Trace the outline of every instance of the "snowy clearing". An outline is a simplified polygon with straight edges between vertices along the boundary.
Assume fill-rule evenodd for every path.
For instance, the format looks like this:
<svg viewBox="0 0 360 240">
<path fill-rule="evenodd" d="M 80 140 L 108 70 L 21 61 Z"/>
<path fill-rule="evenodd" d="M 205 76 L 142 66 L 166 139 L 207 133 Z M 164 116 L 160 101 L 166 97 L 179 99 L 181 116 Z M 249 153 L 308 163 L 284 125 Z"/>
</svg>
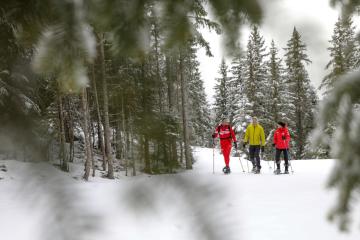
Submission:
<svg viewBox="0 0 360 240">
<path fill-rule="evenodd" d="M 326 180 L 333 165 L 333 160 L 320 160 L 292 161 L 295 174 L 274 176 L 267 163 L 263 162 L 262 175 L 255 175 L 242 172 L 238 158 L 231 158 L 232 175 L 225 175 L 220 171 L 224 165 L 221 155 L 216 151 L 215 158 L 215 174 L 212 173 L 212 149 L 195 148 L 194 154 L 197 160 L 193 170 L 174 175 L 126 177 L 122 176 L 114 181 L 97 177 L 85 182 L 72 178 L 80 176 L 83 166 L 77 166 L 71 174 L 63 173 L 48 163 L 29 163 L 14 161 L 0 161 L 0 175 L 0 240 L 11 240 L 70 239 L 102 240 L 181 239 L 234 239 L 257 240 L 271 239 L 284 240 L 325 239 L 329 240 L 360 239 L 359 221 L 353 222 L 351 234 L 339 233 L 336 225 L 330 223 L 325 219 L 330 208 L 335 202 L 335 194 L 325 189 Z M 246 171 L 246 161 L 242 162 Z"/>
</svg>

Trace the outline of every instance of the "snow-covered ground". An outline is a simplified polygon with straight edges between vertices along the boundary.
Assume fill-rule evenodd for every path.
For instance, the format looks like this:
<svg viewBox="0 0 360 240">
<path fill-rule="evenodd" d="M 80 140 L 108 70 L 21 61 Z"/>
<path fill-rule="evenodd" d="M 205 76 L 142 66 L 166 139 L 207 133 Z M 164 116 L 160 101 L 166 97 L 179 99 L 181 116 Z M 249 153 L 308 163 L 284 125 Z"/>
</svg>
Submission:
<svg viewBox="0 0 360 240">
<path fill-rule="evenodd" d="M 255 175 L 242 172 L 238 158 L 231 158 L 232 175 L 222 175 L 223 160 L 217 151 L 215 155 L 215 174 L 212 173 L 212 149 L 195 148 L 194 154 L 197 160 L 193 170 L 173 175 L 127 177 L 123 176 L 115 180 L 109 180 L 98 177 L 92 178 L 87 183 L 77 179 L 81 175 L 82 166 L 73 166 L 73 173 L 63 173 L 48 163 L 27 163 L 15 161 L 0 161 L 0 240 L 55 240 L 59 239 L 68 240 L 115 240 L 119 239 L 134 240 L 150 239 L 163 240 L 239 239 L 250 240 L 287 240 L 324 239 L 331 240 L 360 239 L 359 221 L 354 221 L 351 234 L 339 233 L 336 226 L 326 221 L 326 215 L 335 201 L 335 193 L 325 189 L 326 181 L 333 165 L 333 160 L 293 161 L 294 174 L 275 176 L 264 161 L 262 175 Z M 247 168 L 246 161 L 242 165 Z"/>
</svg>

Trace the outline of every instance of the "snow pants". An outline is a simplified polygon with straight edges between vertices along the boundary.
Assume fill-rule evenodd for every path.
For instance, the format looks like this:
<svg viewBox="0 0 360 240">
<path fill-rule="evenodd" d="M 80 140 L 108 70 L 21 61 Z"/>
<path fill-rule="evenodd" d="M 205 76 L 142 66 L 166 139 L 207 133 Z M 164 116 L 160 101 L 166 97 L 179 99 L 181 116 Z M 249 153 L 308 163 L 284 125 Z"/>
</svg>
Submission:
<svg viewBox="0 0 360 240">
<path fill-rule="evenodd" d="M 255 166 L 259 169 L 261 169 L 260 158 L 260 147 L 261 149 L 260 145 L 250 145 L 249 150 L 250 160 L 255 168 Z"/>
<path fill-rule="evenodd" d="M 276 152 L 275 156 L 276 164 L 280 164 L 280 160 L 281 152 L 285 153 L 284 154 L 285 165 L 287 168 L 288 164 L 288 160 L 289 160 L 288 154 L 288 150 L 286 149 L 277 149 L 276 147 Z"/>
<path fill-rule="evenodd" d="M 224 156 L 225 165 L 228 167 L 229 166 L 230 158 L 230 154 L 232 146 L 232 140 L 230 139 L 221 139 L 220 142 L 221 147 L 223 156 Z"/>
</svg>

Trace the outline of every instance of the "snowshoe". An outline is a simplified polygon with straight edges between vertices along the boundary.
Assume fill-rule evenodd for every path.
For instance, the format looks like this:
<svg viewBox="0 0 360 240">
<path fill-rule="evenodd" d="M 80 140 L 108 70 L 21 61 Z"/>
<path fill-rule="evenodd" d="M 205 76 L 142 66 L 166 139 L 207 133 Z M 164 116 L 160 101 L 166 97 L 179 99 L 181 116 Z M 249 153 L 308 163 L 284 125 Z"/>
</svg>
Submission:
<svg viewBox="0 0 360 240">
<path fill-rule="evenodd" d="M 275 175 L 281 174 L 281 170 L 280 169 L 276 169 L 274 172 Z"/>
<path fill-rule="evenodd" d="M 231 171 L 229 167 L 227 166 L 226 165 L 223 169 L 223 173 L 225 174 L 229 174 Z"/>
</svg>

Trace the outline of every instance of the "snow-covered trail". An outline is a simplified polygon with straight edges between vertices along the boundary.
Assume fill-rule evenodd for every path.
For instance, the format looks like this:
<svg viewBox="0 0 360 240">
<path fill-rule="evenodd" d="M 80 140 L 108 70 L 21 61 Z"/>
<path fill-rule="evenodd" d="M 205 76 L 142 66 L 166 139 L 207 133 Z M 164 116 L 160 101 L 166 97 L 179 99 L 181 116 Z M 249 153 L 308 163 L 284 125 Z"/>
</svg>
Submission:
<svg viewBox="0 0 360 240">
<path fill-rule="evenodd" d="M 255 239 L 332 239 L 336 240 L 343 239 L 359 239 L 360 235 L 357 222 L 351 234 L 345 234 L 339 233 L 335 225 L 328 222 L 326 219 L 327 214 L 335 201 L 335 193 L 326 189 L 326 182 L 333 166 L 334 160 L 314 160 L 292 161 L 292 165 L 294 170 L 294 174 L 284 175 L 274 175 L 272 172 L 274 166 L 272 160 L 270 165 L 272 169 L 270 169 L 267 162 L 262 161 L 262 175 L 255 175 L 247 172 L 246 160 L 241 160 L 246 173 L 242 172 L 239 158 L 231 158 L 230 166 L 232 170 L 231 175 L 224 176 L 220 171 L 224 165 L 221 155 L 216 151 L 215 156 L 215 175 L 212 180 L 220 185 L 228 195 L 229 199 L 224 201 L 224 207 L 228 208 L 230 212 L 239 214 L 242 222 L 238 224 L 238 231 L 246 240 Z M 205 175 L 212 172 L 212 157 L 213 153 L 211 149 L 202 150 L 196 152 L 199 161 L 195 168 Z"/>
<path fill-rule="evenodd" d="M 108 180 L 97 177 L 85 182 L 73 179 L 73 175 L 80 176 L 83 166 L 74 167 L 75 174 L 66 174 L 45 163 L 26 163 L 14 161 L 0 161 L 0 165 L 7 164 L 8 172 L 0 172 L 0 212 L 0 240 L 25 240 L 60 239 L 113 240 L 122 239 L 133 240 L 152 239 L 193 240 L 210 239 L 261 240 L 268 239 L 285 240 L 323 239 L 332 240 L 359 239 L 358 221 L 351 234 L 340 234 L 335 225 L 327 222 L 326 215 L 335 200 L 334 193 L 324 189 L 326 181 L 333 165 L 333 160 L 293 161 L 294 174 L 274 176 L 266 163 L 262 163 L 263 169 L 261 176 L 242 172 L 238 158 L 232 158 L 230 164 L 232 171 L 231 175 L 224 175 L 221 171 L 224 164 L 222 157 L 216 150 L 215 157 L 215 174 L 212 173 L 213 149 L 194 148 L 194 155 L 197 160 L 193 170 L 173 175 L 127 177 L 123 176 L 116 180 Z M 77 238 L 66 237 L 65 231 L 69 235 Z M 242 160 L 246 171 L 246 161 Z"/>
</svg>

